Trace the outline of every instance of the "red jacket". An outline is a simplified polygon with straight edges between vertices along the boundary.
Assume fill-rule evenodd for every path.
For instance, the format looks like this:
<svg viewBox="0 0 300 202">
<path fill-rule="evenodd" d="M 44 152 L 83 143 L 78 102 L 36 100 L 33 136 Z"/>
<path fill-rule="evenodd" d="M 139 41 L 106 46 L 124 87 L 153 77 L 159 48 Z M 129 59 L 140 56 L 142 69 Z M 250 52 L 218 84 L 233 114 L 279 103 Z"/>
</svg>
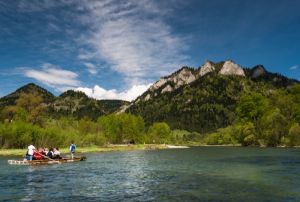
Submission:
<svg viewBox="0 0 300 202">
<path fill-rule="evenodd" d="M 43 155 L 41 154 L 36 150 L 34 150 L 33 157 L 34 160 L 43 160 Z"/>
</svg>

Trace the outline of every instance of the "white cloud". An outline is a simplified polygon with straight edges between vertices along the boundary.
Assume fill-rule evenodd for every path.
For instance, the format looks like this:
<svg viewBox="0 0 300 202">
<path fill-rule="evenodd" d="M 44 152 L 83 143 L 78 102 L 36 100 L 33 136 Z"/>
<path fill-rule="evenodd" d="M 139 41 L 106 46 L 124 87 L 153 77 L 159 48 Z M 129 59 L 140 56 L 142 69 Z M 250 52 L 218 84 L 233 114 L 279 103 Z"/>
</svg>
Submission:
<svg viewBox="0 0 300 202">
<path fill-rule="evenodd" d="M 92 74 L 97 74 L 97 69 L 95 65 L 91 63 L 87 62 L 84 63 L 84 64 L 88 69 L 88 71 Z"/>
<path fill-rule="evenodd" d="M 151 84 L 147 84 L 149 85 L 135 85 L 128 90 L 122 91 L 124 92 L 119 92 L 115 89 L 107 90 L 97 85 L 94 86 L 94 88 L 88 88 L 80 87 L 75 89 L 75 90 L 83 92 L 88 96 L 99 100 L 106 99 L 115 99 L 131 101 L 133 100 L 143 93 L 149 88 Z"/>
<path fill-rule="evenodd" d="M 97 99 L 117 99 L 131 101 L 143 93 L 149 88 L 151 84 L 144 85 L 142 84 L 138 85 L 134 85 L 127 90 L 121 91 L 121 92 L 115 89 L 108 90 L 101 87 L 97 85 L 94 86 L 94 88 L 80 87 L 81 83 L 78 79 L 78 74 L 76 73 L 48 63 L 41 64 L 41 70 L 38 70 L 26 67 L 22 67 L 16 68 L 23 72 L 26 77 L 32 78 L 40 82 L 61 92 L 71 89 L 84 92 L 88 96 Z M 91 63 L 84 64 L 89 68 L 94 68 L 94 65 Z"/>
<path fill-rule="evenodd" d="M 298 65 L 295 65 L 289 68 L 290 70 L 294 70 L 298 69 Z"/>
<path fill-rule="evenodd" d="M 104 1 L 82 1 L 78 6 L 81 10 L 85 10 L 88 14 L 81 17 L 80 20 L 83 24 L 89 24 L 91 28 L 90 32 L 85 32 L 77 41 L 90 49 L 82 49 L 77 58 L 87 61 L 89 59 L 99 59 L 106 62 L 113 70 L 123 75 L 125 81 L 130 80 L 126 77 L 135 77 L 134 81 L 146 83 L 145 78 L 160 78 L 162 72 L 166 72 L 170 73 L 184 64 L 187 58 L 183 52 L 186 48 L 185 42 L 185 38 L 174 34 L 171 27 L 165 22 L 163 17 L 169 12 L 170 8 L 160 8 L 157 3 L 151 1 L 120 1 L 108 0 Z"/>
<path fill-rule="evenodd" d="M 82 83 L 77 79 L 78 75 L 78 74 L 74 72 L 67 70 L 65 70 L 57 66 L 47 63 L 46 63 L 41 66 L 42 70 L 38 70 L 29 68 L 23 68 L 24 74 L 27 77 L 32 78 L 44 84 L 54 88 L 60 91 L 67 89 L 70 89 L 78 86 Z"/>
</svg>

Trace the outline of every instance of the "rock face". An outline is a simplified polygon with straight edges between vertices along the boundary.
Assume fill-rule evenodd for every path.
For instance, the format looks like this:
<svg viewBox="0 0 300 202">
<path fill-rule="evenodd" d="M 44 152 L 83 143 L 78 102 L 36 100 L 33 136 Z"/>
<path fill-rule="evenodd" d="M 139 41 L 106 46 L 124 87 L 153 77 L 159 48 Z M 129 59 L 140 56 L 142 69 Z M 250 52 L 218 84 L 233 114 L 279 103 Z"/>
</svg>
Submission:
<svg viewBox="0 0 300 202">
<path fill-rule="evenodd" d="M 215 68 L 212 62 L 211 62 L 207 60 L 206 60 L 205 64 L 200 68 L 198 75 L 200 76 L 204 76 L 206 74 L 215 70 Z"/>
<path fill-rule="evenodd" d="M 186 68 L 182 68 L 179 72 L 175 73 L 172 75 L 168 77 L 162 78 L 150 87 L 150 90 L 153 91 L 158 89 L 165 85 L 168 82 L 173 82 L 175 85 L 175 89 L 180 87 L 181 86 L 188 84 L 196 80 L 196 78 L 192 71 Z M 171 86 L 167 85 L 161 92 L 161 93 L 168 92 L 172 91 L 173 89 Z"/>
<path fill-rule="evenodd" d="M 219 74 L 226 75 L 234 75 L 245 76 L 245 73 L 242 67 L 241 67 L 237 64 L 236 64 L 232 61 L 226 61 L 220 71 Z"/>
<path fill-rule="evenodd" d="M 166 86 L 166 87 L 162 89 L 161 93 L 170 92 L 174 89 L 169 85 Z"/>
<path fill-rule="evenodd" d="M 151 97 L 150 93 L 149 95 L 148 93 L 144 99 L 146 101 L 148 101 Z"/>
<path fill-rule="evenodd" d="M 150 90 L 155 90 L 159 88 L 165 84 L 168 80 L 163 78 L 162 78 L 150 87 Z"/>
<path fill-rule="evenodd" d="M 176 85 L 176 89 L 177 88 L 183 85 L 188 84 L 194 81 L 196 78 L 192 72 L 191 70 L 183 68 L 178 74 L 168 79 L 169 80 L 173 81 Z"/>
<path fill-rule="evenodd" d="M 259 65 L 253 68 L 253 72 L 251 76 L 253 78 L 257 78 L 265 74 L 266 74 L 266 70 L 265 69 L 262 65 Z"/>
</svg>

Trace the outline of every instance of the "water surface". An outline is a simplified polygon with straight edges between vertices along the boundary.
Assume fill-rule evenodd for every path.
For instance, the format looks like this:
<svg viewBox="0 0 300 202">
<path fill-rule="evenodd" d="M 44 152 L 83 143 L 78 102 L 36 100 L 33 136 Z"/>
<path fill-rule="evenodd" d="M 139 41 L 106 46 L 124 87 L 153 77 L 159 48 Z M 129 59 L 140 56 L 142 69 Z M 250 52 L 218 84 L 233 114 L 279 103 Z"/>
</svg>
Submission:
<svg viewBox="0 0 300 202">
<path fill-rule="evenodd" d="M 41 166 L 13 166 L 7 164 L 7 160 L 17 157 L 0 157 L 0 201 L 81 201 L 215 201 L 300 201 L 300 149 L 268 148 L 211 147 L 200 147 L 200 148 L 166 150 L 96 153 L 86 154 L 88 161 L 70 164 Z"/>
</svg>

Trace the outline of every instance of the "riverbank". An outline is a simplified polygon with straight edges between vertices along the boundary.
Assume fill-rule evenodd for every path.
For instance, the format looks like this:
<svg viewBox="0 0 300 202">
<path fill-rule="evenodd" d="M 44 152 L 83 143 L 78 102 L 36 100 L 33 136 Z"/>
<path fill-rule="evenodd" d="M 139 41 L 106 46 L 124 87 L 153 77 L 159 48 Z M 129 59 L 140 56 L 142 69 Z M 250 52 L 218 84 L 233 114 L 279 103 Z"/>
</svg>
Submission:
<svg viewBox="0 0 300 202">
<path fill-rule="evenodd" d="M 109 145 L 101 147 L 96 146 L 84 147 L 77 147 L 76 152 L 77 153 L 82 153 L 101 152 L 121 151 L 146 150 L 161 149 L 168 149 L 168 145 L 162 144 L 140 144 L 136 145 Z M 26 149 L 0 149 L 0 156 L 7 156 L 11 155 L 20 156 L 24 156 L 26 152 Z M 69 152 L 69 148 L 60 148 L 62 155 L 70 153 Z"/>
</svg>

